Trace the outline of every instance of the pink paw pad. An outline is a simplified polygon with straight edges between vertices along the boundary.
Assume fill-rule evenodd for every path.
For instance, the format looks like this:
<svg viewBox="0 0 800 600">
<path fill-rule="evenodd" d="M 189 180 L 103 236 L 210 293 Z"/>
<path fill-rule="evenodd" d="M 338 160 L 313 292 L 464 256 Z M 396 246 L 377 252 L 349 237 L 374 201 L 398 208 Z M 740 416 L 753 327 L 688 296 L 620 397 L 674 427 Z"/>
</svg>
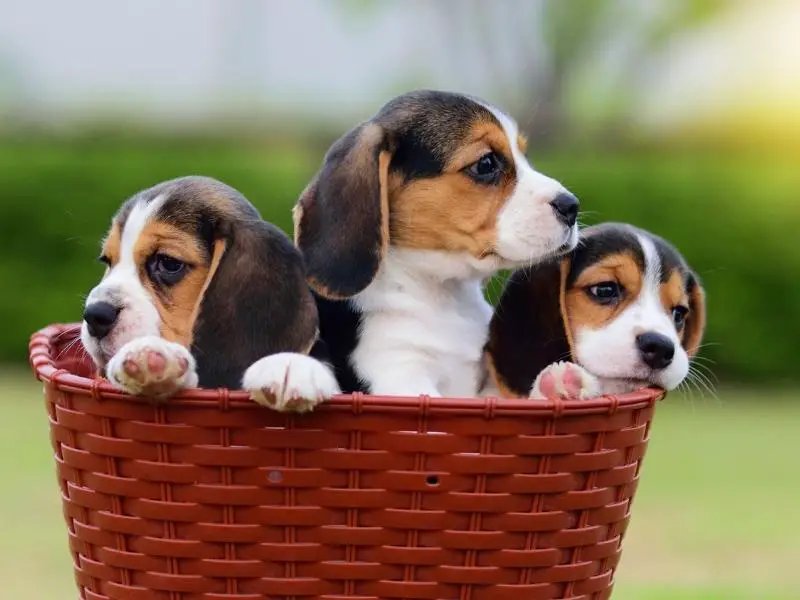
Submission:
<svg viewBox="0 0 800 600">
<path fill-rule="evenodd" d="M 540 397 L 550 400 L 579 400 L 586 397 L 593 387 L 591 377 L 580 367 L 571 363 L 556 363 L 545 369 L 538 378 L 531 397 Z"/>
<path fill-rule="evenodd" d="M 153 351 L 149 351 L 147 354 L 147 367 L 150 373 L 157 376 L 163 375 L 166 368 L 167 362 L 166 358 L 160 353 Z"/>
<path fill-rule="evenodd" d="M 138 364 L 130 354 L 126 359 L 123 364 L 123 369 L 127 375 L 133 378 L 138 379 L 141 372 Z"/>
</svg>

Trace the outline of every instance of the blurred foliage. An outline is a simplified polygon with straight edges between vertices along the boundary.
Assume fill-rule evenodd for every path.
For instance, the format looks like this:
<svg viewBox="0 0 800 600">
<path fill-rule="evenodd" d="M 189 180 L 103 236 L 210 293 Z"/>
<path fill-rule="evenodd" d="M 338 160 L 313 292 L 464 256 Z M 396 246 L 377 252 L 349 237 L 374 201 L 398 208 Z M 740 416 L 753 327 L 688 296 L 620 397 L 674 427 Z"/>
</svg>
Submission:
<svg viewBox="0 0 800 600">
<path fill-rule="evenodd" d="M 530 117 L 531 129 L 553 143 L 561 137 L 576 134 L 568 127 L 577 125 L 574 102 L 582 90 L 575 88 L 579 74 L 590 73 L 611 47 L 617 56 L 613 73 L 602 70 L 608 83 L 601 95 L 611 97 L 611 102 L 594 102 L 595 112 L 603 104 L 605 114 L 593 114 L 590 123 L 581 123 L 581 128 L 591 125 L 607 131 L 624 130 L 641 88 L 654 63 L 669 51 L 671 42 L 678 36 L 684 36 L 707 25 L 719 17 L 732 6 L 731 0 L 670 0 L 666 2 L 642 3 L 637 0 L 607 0 L 592 2 L 581 0 L 544 0 L 541 28 L 548 57 L 548 68 L 535 71 L 527 96 L 538 99 Z M 591 95 L 597 97 L 602 90 L 594 89 Z"/>
<path fill-rule="evenodd" d="M 794 157 L 739 156 L 671 151 L 617 151 L 579 152 L 534 156 L 536 167 L 559 179 L 582 198 L 585 224 L 609 220 L 626 221 L 652 230 L 675 243 L 703 280 L 709 296 L 710 322 L 704 355 L 720 378 L 800 380 L 794 343 L 800 336 L 800 250 L 790 225 L 800 223 L 800 175 Z M 0 257 L 0 311 L 6 319 L 0 339 L 0 360 L 23 361 L 30 332 L 51 322 L 79 321 L 83 297 L 102 274 L 102 266 L 95 262 L 101 238 L 120 203 L 131 194 L 158 181 L 187 174 L 203 174 L 219 178 L 239 189 L 261 210 L 263 216 L 290 232 L 290 208 L 321 160 L 326 142 L 315 146 L 271 140 L 261 143 L 209 138 L 193 138 L 164 140 L 106 136 L 87 139 L 7 141 L 0 143 L 0 230 L 5 250 Z"/>
<path fill-rule="evenodd" d="M 661 73 L 674 41 L 710 25 L 736 6 L 738 0 L 658 0 L 652 3 L 633 0 L 541 0 L 535 2 L 508 2 L 504 5 L 515 14 L 511 20 L 496 4 L 478 0 L 439 0 L 434 14 L 449 43 L 455 46 L 453 56 L 491 57 L 490 64 L 475 65 L 471 59 L 453 65 L 466 78 L 472 70 L 481 69 L 493 75 L 493 98 L 502 102 L 536 139 L 539 146 L 568 146 L 578 136 L 625 136 L 642 91 L 655 72 Z M 496 52 L 501 47 L 517 56 L 521 68 L 501 75 L 498 66 L 504 57 Z M 365 16 L 376 15 L 375 6 L 382 3 L 363 3 Z M 469 54 L 477 46 L 480 53 Z"/>
</svg>

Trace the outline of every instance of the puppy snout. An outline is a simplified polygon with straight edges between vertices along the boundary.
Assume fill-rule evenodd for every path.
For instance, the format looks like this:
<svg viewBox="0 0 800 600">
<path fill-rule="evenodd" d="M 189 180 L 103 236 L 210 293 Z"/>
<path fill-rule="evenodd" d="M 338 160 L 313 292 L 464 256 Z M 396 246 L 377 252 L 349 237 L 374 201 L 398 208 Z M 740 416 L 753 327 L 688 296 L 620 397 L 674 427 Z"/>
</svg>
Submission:
<svg viewBox="0 0 800 600">
<path fill-rule="evenodd" d="M 579 208 L 579 202 L 577 198 L 569 192 L 560 192 L 550 203 L 556 213 L 559 220 L 569 227 L 575 226 L 577 219 Z"/>
<path fill-rule="evenodd" d="M 120 309 L 107 302 L 94 302 L 86 307 L 83 318 L 86 323 L 89 334 L 96 339 L 102 339 L 108 335 L 112 329 L 119 315 Z"/>
<path fill-rule="evenodd" d="M 643 361 L 648 366 L 653 369 L 660 370 L 669 366 L 674 358 L 675 348 L 673 341 L 661 334 L 652 332 L 648 332 L 637 336 L 636 343 Z"/>
</svg>

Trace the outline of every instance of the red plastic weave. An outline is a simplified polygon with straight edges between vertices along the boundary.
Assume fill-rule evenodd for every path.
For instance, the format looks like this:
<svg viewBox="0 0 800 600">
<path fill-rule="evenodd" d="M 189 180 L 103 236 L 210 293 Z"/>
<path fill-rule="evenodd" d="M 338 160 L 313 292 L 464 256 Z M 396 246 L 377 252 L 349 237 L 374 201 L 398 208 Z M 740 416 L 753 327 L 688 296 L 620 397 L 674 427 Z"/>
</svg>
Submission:
<svg viewBox="0 0 800 600">
<path fill-rule="evenodd" d="M 190 390 L 159 407 L 121 393 L 102 380 L 91 378 L 92 368 L 77 340 L 77 326 L 52 326 L 32 336 L 30 362 L 45 388 L 54 453 L 80 597 L 86 600 L 253 600 L 264 598 L 525 600 L 609 598 L 656 401 L 664 394 L 655 389 L 582 402 L 384 397 L 357 395 L 336 397 L 308 416 L 281 415 L 250 402 L 245 393 L 223 390 Z"/>
</svg>

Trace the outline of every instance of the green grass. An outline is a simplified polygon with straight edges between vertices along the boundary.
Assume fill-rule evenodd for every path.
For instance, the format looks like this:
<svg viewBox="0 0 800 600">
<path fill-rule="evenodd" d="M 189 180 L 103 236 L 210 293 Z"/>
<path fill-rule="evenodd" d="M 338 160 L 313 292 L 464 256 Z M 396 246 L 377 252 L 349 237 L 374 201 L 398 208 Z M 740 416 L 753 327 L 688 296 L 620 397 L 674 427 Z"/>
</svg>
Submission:
<svg viewBox="0 0 800 600">
<path fill-rule="evenodd" d="M 800 583 L 800 526 L 798 522 L 800 502 L 800 392 L 757 393 L 720 392 L 720 400 L 687 400 L 675 394 L 659 407 L 618 575 L 614 600 L 785 600 L 796 596 Z M 27 373 L 0 371 L 0 454 L 2 534 L 0 538 L 0 579 L 3 583 L 2 597 L 17 600 L 63 600 L 76 597 L 53 464 L 40 385 Z"/>
</svg>

